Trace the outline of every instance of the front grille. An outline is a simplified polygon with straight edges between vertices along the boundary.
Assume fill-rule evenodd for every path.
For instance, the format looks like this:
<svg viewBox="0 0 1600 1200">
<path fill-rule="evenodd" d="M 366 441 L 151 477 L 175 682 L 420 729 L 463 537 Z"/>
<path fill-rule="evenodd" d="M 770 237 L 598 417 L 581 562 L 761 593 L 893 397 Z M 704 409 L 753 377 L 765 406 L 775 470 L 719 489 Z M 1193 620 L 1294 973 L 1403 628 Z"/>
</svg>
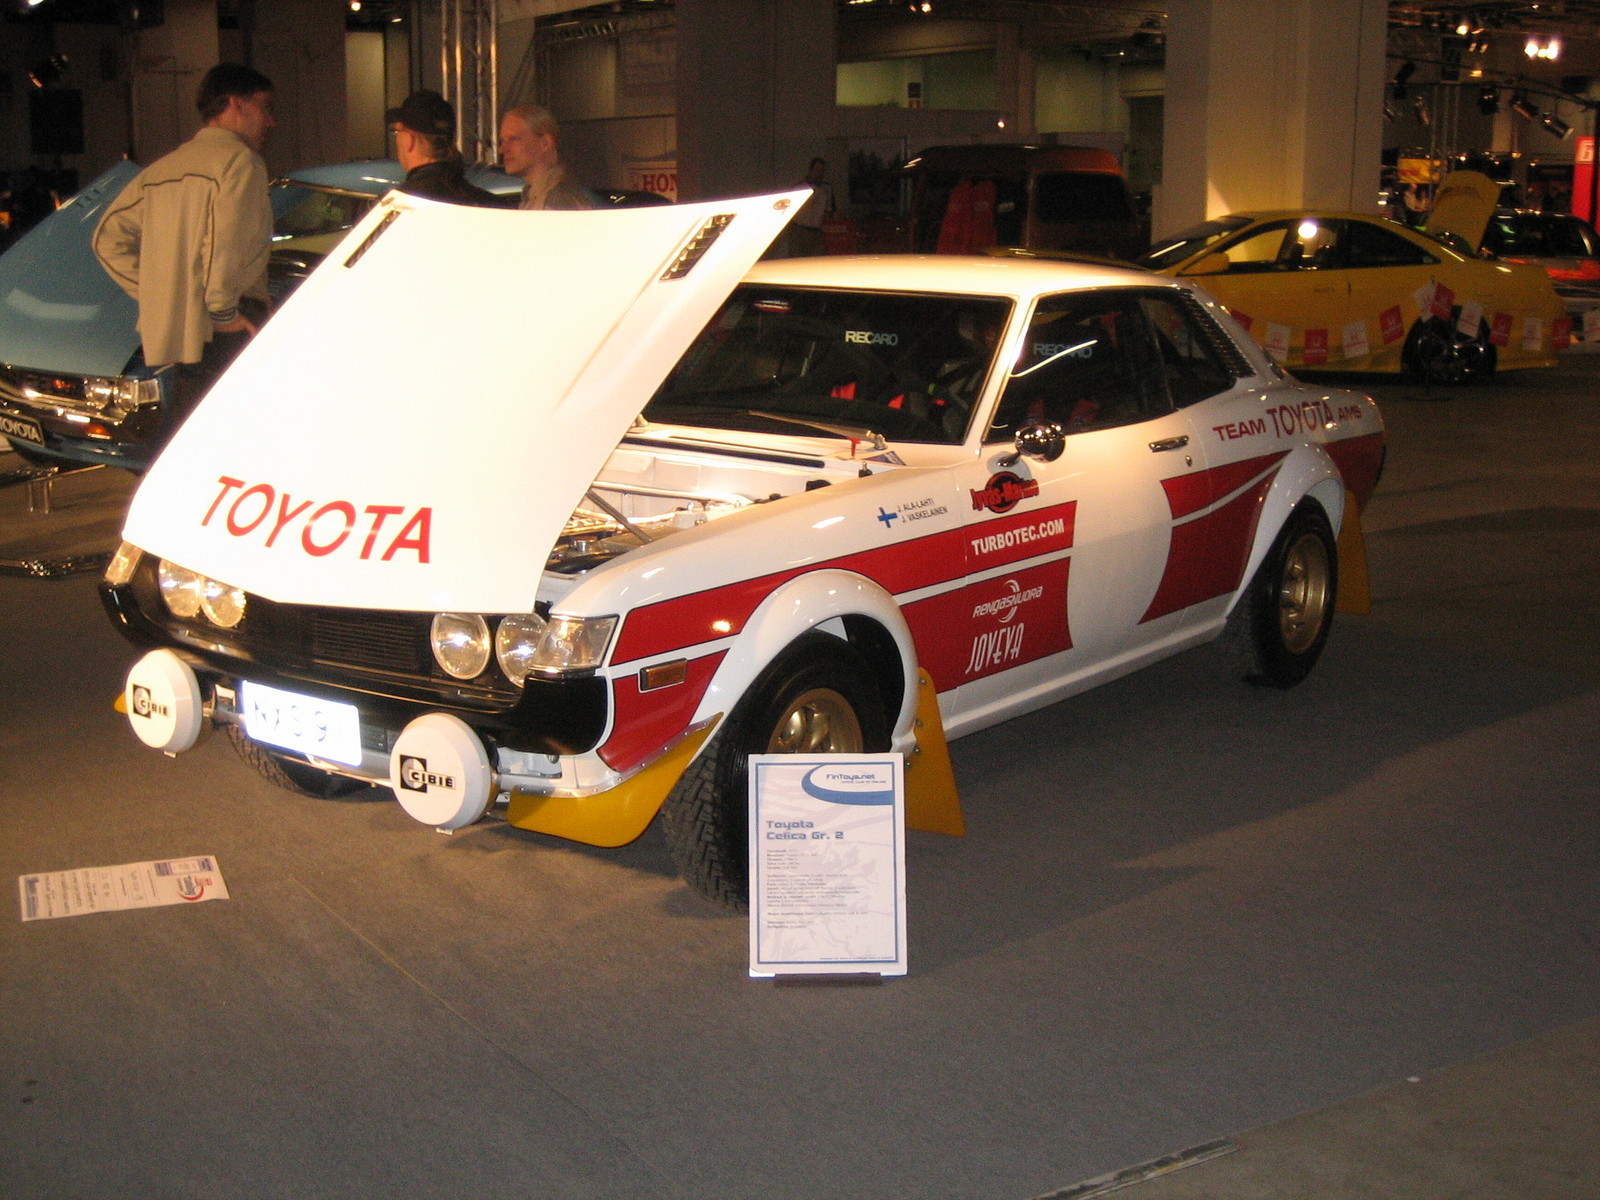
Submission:
<svg viewBox="0 0 1600 1200">
<path fill-rule="evenodd" d="M 428 643 L 431 614 L 311 608 L 306 613 L 309 625 L 309 655 L 316 663 L 362 668 L 406 674 L 430 674 L 431 654 Z"/>
<path fill-rule="evenodd" d="M 0 393 L 15 402 L 89 415 L 99 415 L 108 404 L 106 398 L 89 399 L 86 395 L 85 377 L 68 374 L 54 374 L 0 365 Z"/>
</svg>

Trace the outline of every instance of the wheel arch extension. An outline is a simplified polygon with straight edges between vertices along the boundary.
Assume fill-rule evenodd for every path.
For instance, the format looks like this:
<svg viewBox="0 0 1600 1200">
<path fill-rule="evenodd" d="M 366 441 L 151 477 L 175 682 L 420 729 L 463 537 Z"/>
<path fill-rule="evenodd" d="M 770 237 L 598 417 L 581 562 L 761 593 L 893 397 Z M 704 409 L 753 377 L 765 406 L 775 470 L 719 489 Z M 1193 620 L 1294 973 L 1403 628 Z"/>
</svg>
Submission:
<svg viewBox="0 0 1600 1200">
<path fill-rule="evenodd" d="M 870 579 L 843 570 L 822 570 L 797 577 L 780 586 L 757 607 L 724 658 L 700 702 L 695 721 L 730 711 L 766 668 L 778 659 L 795 640 L 813 629 L 846 640 L 859 653 L 877 683 L 885 705 L 885 720 L 895 744 L 911 729 L 917 699 L 916 654 L 911 632 L 894 597 Z"/>
<path fill-rule="evenodd" d="M 1265 499 L 1262 514 L 1234 601 L 1229 607 L 1230 612 L 1237 606 L 1281 532 L 1296 510 L 1309 501 L 1316 503 L 1324 513 L 1337 539 L 1345 513 L 1346 495 L 1342 477 L 1333 461 L 1321 447 L 1312 445 L 1307 453 L 1296 453 L 1284 465 Z"/>
</svg>

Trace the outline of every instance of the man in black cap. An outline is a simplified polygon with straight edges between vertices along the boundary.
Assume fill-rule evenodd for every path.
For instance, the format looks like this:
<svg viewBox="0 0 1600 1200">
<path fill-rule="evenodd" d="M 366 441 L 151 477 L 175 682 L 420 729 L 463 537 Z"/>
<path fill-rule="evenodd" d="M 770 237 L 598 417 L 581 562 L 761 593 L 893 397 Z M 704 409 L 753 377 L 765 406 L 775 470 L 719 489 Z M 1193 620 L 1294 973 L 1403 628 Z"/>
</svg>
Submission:
<svg viewBox="0 0 1600 1200">
<path fill-rule="evenodd" d="M 409 194 L 452 203 L 489 207 L 503 207 L 503 202 L 489 192 L 467 181 L 461 159 L 454 146 L 455 114 L 452 106 L 437 92 L 425 90 L 412 93 L 400 106 L 388 110 L 385 117 L 395 142 L 397 160 L 407 173 L 399 189 Z"/>
</svg>

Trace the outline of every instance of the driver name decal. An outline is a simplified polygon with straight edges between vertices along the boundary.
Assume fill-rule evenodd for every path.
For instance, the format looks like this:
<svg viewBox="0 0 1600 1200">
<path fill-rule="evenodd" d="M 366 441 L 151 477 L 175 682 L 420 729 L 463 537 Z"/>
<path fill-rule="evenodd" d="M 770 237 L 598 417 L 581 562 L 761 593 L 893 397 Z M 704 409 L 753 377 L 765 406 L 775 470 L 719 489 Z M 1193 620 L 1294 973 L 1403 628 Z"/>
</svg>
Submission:
<svg viewBox="0 0 1600 1200">
<path fill-rule="evenodd" d="M 360 559 L 386 562 L 410 555 L 421 565 L 430 562 L 432 506 L 408 507 L 403 505 L 371 504 L 360 506 L 346 500 L 321 501 L 296 497 L 267 483 L 246 484 L 243 479 L 222 475 L 217 478 L 220 488 L 199 524 L 210 527 L 214 521 L 232 537 L 259 541 L 264 549 L 293 548 L 313 557 L 325 557 L 341 551 Z"/>
</svg>

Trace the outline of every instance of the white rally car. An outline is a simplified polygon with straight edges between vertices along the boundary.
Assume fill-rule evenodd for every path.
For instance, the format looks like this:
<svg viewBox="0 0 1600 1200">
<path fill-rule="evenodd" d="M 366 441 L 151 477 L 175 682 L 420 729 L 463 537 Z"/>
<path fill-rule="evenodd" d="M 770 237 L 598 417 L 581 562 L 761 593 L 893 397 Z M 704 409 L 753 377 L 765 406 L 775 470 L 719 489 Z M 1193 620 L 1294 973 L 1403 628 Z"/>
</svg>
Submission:
<svg viewBox="0 0 1600 1200">
<path fill-rule="evenodd" d="M 314 272 L 203 402 L 141 483 L 102 593 L 115 622 L 148 652 L 130 671 L 122 697 L 135 733 L 152 747 L 178 753 L 218 725 L 269 780 L 320 796 L 381 783 L 421 822 L 454 830 L 493 812 L 519 827 L 606 846 L 635 839 L 657 815 L 687 881 L 710 898 L 737 906 L 746 896 L 746 755 L 777 750 L 906 753 L 910 821 L 949 828 L 947 739 L 1035 709 L 1230 631 L 1254 680 L 1285 687 L 1305 676 L 1322 648 L 1334 610 L 1340 530 L 1377 483 L 1383 424 L 1371 399 L 1291 381 L 1213 304 L 1181 283 L 1115 267 L 997 258 L 823 258 L 754 263 L 801 199 L 792 194 L 628 211 L 536 214 L 453 207 L 391 195 Z"/>
</svg>

